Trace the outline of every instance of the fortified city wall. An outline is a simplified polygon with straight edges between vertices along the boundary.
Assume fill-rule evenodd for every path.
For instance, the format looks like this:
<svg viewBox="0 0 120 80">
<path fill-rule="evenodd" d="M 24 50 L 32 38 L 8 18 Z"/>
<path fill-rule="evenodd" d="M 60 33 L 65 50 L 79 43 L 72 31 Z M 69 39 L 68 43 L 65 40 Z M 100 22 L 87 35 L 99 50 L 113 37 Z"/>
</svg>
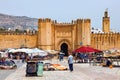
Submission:
<svg viewBox="0 0 120 80">
<path fill-rule="evenodd" d="M 31 47 L 29 48 L 33 47 L 37 47 L 36 43 L 37 45 L 37 35 L 36 34 L 28 33 L 0 33 L 0 49 L 13 48 L 27 47 Z"/>
<path fill-rule="evenodd" d="M 97 49 L 104 50 L 115 48 L 120 49 L 120 33 L 92 33 L 91 36 L 91 46 Z"/>
<path fill-rule="evenodd" d="M 23 33 L 5 32 L 0 32 L 0 49 L 11 48 L 30 47 L 28 48 L 36 47 L 47 50 L 61 50 L 63 46 L 66 46 L 66 50 L 73 50 L 78 48 L 82 46 L 86 46 L 88 45 L 94 48 L 102 50 L 108 50 L 106 49 L 116 48 L 120 49 L 120 33 L 114 33 L 110 31 L 110 18 L 107 11 L 105 11 L 103 19 L 103 23 L 102 29 L 103 27 L 103 33 L 91 33 L 91 20 L 89 19 L 82 19 L 72 20 L 71 23 L 59 23 L 55 20 L 52 20 L 48 18 L 42 19 L 38 19 L 38 32 L 36 33 L 30 33 L 32 32 L 27 33 Z"/>
</svg>

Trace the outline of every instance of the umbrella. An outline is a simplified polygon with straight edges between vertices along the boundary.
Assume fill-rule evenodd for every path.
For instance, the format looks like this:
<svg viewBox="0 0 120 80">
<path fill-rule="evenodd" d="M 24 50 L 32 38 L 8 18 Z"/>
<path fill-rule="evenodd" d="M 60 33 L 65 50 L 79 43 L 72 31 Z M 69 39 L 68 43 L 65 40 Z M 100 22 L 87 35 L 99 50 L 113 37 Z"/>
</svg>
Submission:
<svg viewBox="0 0 120 80">
<path fill-rule="evenodd" d="M 16 49 L 11 49 L 7 51 L 10 52 L 15 53 L 16 51 Z"/>
<path fill-rule="evenodd" d="M 32 54 L 33 56 L 37 55 L 42 56 L 47 56 L 49 54 L 45 51 L 41 50 L 37 48 L 31 49 L 27 48 L 24 48 L 20 49 L 12 49 L 8 51 L 14 53 L 18 52 L 22 52 L 26 53 L 30 55 Z"/>
<path fill-rule="evenodd" d="M 32 53 L 32 50 L 30 49 L 23 48 L 21 49 L 12 49 L 8 51 L 14 53 L 19 52 L 23 52 L 28 53 Z"/>
<path fill-rule="evenodd" d="M 91 52 L 102 52 L 102 51 L 95 49 L 91 47 L 86 46 L 88 47 L 83 46 L 73 51 L 74 52 L 80 52 L 84 53 Z"/>
<path fill-rule="evenodd" d="M 39 48 L 35 48 L 31 50 L 34 50 L 32 51 L 33 55 L 45 56 L 49 55 L 48 54 L 46 51 L 38 49 Z"/>
<path fill-rule="evenodd" d="M 0 51 L 1 57 L 7 57 L 7 53 L 3 52 Z"/>
</svg>

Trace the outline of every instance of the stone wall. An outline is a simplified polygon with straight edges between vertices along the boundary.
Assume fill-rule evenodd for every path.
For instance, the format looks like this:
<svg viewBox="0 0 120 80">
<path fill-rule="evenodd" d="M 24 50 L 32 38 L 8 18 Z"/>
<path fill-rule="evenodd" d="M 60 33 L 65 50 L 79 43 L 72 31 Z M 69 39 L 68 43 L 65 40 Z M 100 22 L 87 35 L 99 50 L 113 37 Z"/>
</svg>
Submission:
<svg viewBox="0 0 120 80">
<path fill-rule="evenodd" d="M 27 47 L 31 47 L 29 48 L 33 47 L 37 47 L 37 35 L 32 35 L 28 34 L 30 35 L 21 34 L 17 35 L 19 34 L 0 34 L 0 49 L 13 48 Z"/>
<path fill-rule="evenodd" d="M 92 33 L 91 36 L 91 46 L 98 49 L 103 50 L 112 49 L 110 48 L 115 48 L 120 49 L 120 43 L 119 45 L 120 41 L 120 33 Z"/>
</svg>

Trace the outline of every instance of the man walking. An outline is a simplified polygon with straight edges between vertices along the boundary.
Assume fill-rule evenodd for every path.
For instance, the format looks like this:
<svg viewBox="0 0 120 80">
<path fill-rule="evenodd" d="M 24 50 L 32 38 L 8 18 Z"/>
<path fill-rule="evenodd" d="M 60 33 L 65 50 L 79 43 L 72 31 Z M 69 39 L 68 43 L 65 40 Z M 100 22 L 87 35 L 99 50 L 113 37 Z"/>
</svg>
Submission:
<svg viewBox="0 0 120 80">
<path fill-rule="evenodd" d="M 59 60 L 62 61 L 63 61 L 64 57 L 64 53 L 61 51 L 59 54 Z"/>
<path fill-rule="evenodd" d="M 71 53 L 68 57 L 69 70 L 72 72 L 73 70 L 73 57 Z"/>
</svg>

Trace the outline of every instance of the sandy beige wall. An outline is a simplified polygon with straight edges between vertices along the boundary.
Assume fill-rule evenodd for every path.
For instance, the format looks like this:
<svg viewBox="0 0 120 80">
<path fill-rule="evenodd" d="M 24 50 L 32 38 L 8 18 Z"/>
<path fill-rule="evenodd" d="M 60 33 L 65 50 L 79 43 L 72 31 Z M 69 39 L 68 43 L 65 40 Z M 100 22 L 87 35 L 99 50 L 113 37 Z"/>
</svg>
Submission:
<svg viewBox="0 0 120 80">
<path fill-rule="evenodd" d="M 91 46 L 98 49 L 103 50 L 105 50 L 115 48 L 120 49 L 120 34 L 118 33 L 111 33 L 107 34 L 91 34 Z"/>
<path fill-rule="evenodd" d="M 27 35 L 21 34 L 23 35 L 0 35 L 0 49 L 13 48 L 18 48 L 22 46 L 27 47 L 31 47 L 29 48 L 34 47 L 38 46 L 37 45 L 37 35 Z"/>
</svg>

